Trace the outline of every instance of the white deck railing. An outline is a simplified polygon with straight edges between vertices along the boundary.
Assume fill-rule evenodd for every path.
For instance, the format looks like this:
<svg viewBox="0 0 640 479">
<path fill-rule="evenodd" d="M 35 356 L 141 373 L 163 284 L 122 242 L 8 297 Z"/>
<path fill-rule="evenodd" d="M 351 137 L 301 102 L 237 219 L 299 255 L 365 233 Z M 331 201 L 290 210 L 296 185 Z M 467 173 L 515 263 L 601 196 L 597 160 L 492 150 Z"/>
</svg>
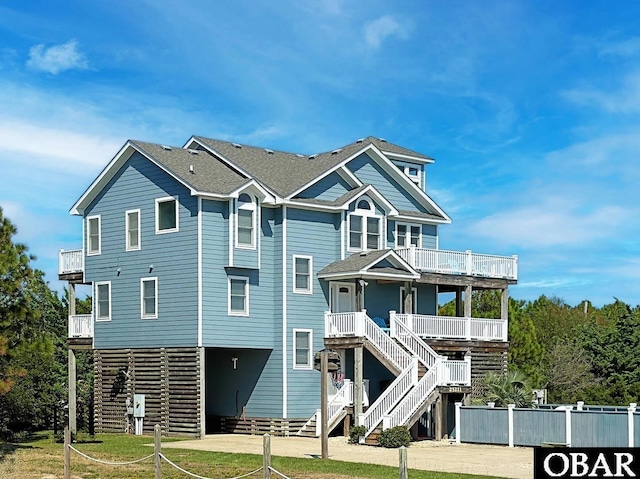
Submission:
<svg viewBox="0 0 640 479">
<path fill-rule="evenodd" d="M 332 428 L 332 423 L 337 419 L 344 408 L 353 404 L 353 383 L 350 379 L 345 379 L 341 388 L 337 392 L 335 396 L 329 401 L 327 406 L 328 412 L 328 424 L 330 431 Z M 321 409 L 317 409 L 315 417 L 316 419 L 316 436 L 321 436 L 322 418 L 322 413 Z"/>
<path fill-rule="evenodd" d="M 398 320 L 397 315 L 394 311 L 390 311 L 390 336 L 398 340 L 428 368 L 432 367 L 440 356 L 424 341 L 419 338 L 404 322 Z"/>
<path fill-rule="evenodd" d="M 504 319 L 475 318 L 465 317 L 438 316 L 415 314 L 396 314 L 395 318 L 418 336 L 428 338 L 455 339 L 473 340 L 494 341 L 508 341 L 508 320 Z"/>
<path fill-rule="evenodd" d="M 92 314 L 82 314 L 80 315 L 69 315 L 68 320 L 68 338 L 93 338 L 94 334 L 93 325 Z"/>
<path fill-rule="evenodd" d="M 471 356 L 467 355 L 464 360 L 456 360 L 446 359 L 438 363 L 436 369 L 437 377 L 436 381 L 437 385 L 452 386 L 454 385 L 471 386 Z"/>
<path fill-rule="evenodd" d="M 428 398 L 431 393 L 435 390 L 436 386 L 437 372 L 436 374 L 437 367 L 430 370 L 425 374 L 411 391 L 399 402 L 395 408 L 384 415 L 382 419 L 383 423 L 383 430 L 396 426 L 404 425 L 418 409 Z"/>
<path fill-rule="evenodd" d="M 364 437 L 368 436 L 380 423 L 385 415 L 392 411 L 394 407 L 418 382 L 418 362 L 417 358 L 412 358 L 409 366 L 398 375 L 395 379 L 371 405 L 365 413 L 361 414 L 358 418 L 358 425 L 364 426 L 366 431 Z"/>
<path fill-rule="evenodd" d="M 518 256 L 501 256 L 473 253 L 469 251 L 462 252 L 410 247 L 395 250 L 402 258 L 419 271 L 448 274 L 465 275 L 513 280 L 517 280 L 518 272 Z"/>
<path fill-rule="evenodd" d="M 325 337 L 333 337 L 333 338 L 354 336 L 359 337 L 364 337 L 389 361 L 395 366 L 398 371 L 402 371 L 408 367 L 411 362 L 411 356 L 401 347 L 372 320 L 367 315 L 365 310 L 361 312 L 355 312 L 337 313 L 325 312 Z"/>
<path fill-rule="evenodd" d="M 71 250 L 67 251 L 61 250 L 59 252 L 59 274 L 80 273 L 84 271 L 84 260 L 83 249 L 77 250 Z"/>
</svg>

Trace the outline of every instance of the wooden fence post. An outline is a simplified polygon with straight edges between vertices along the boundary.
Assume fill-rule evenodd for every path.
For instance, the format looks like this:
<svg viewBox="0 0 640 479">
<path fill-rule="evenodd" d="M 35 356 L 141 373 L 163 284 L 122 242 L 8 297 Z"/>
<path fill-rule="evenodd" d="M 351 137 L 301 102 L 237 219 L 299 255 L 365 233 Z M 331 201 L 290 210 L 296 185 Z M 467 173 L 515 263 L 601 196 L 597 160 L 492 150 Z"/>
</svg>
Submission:
<svg viewBox="0 0 640 479">
<path fill-rule="evenodd" d="M 268 434 L 264 434 L 263 439 L 263 479 L 270 479 L 271 475 L 271 469 L 270 471 L 271 461 L 271 456 L 270 435 Z"/>
<path fill-rule="evenodd" d="M 70 430 L 67 424 L 64 429 L 64 479 L 70 479 L 70 450 L 69 445 L 70 447 L 71 437 Z"/>
<path fill-rule="evenodd" d="M 162 475 L 161 468 L 161 427 L 158 423 L 154 427 L 154 455 L 155 475 L 155 479 L 161 479 Z"/>
<path fill-rule="evenodd" d="M 407 447 L 403 446 L 399 448 L 399 479 L 408 479 L 408 473 L 407 452 Z"/>
</svg>

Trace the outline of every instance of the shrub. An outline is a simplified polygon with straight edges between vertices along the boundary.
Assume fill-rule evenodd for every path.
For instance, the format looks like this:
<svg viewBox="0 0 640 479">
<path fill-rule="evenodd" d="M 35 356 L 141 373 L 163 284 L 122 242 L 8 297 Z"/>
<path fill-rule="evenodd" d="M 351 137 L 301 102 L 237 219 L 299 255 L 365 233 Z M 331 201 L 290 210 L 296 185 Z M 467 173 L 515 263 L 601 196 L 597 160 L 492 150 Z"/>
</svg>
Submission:
<svg viewBox="0 0 640 479">
<path fill-rule="evenodd" d="M 402 426 L 398 426 L 383 430 L 378 439 L 378 443 L 382 446 L 388 448 L 398 448 L 402 446 L 408 447 L 410 443 L 411 437 L 409 431 L 406 427 Z"/>
<path fill-rule="evenodd" d="M 365 435 L 366 431 L 366 430 L 365 426 L 355 426 L 350 429 L 349 438 L 349 443 L 354 444 L 358 444 L 359 442 L 359 438 Z"/>
</svg>

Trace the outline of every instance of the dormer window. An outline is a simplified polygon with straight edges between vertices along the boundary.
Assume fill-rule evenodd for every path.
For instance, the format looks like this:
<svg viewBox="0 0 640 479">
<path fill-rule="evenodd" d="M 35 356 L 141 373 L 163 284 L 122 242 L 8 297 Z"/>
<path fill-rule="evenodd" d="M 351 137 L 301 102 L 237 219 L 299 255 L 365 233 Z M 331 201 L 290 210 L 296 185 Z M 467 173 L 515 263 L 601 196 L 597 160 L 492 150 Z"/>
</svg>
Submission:
<svg viewBox="0 0 640 479">
<path fill-rule="evenodd" d="M 422 188 L 422 169 L 418 165 L 407 163 L 396 163 L 398 169 L 414 183 L 419 187 Z"/>
<path fill-rule="evenodd" d="M 396 223 L 396 248 L 421 247 L 421 226 L 416 224 Z"/>
<path fill-rule="evenodd" d="M 249 194 L 243 193 L 237 198 L 237 212 L 236 235 L 236 246 L 240 248 L 255 248 L 255 239 L 256 201 Z"/>
<path fill-rule="evenodd" d="M 372 202 L 367 198 L 362 198 L 357 202 L 355 211 L 349 214 L 348 219 L 348 226 L 349 230 L 348 235 L 348 249 L 351 251 L 362 251 L 380 249 L 381 245 L 381 232 L 382 216 L 376 214 Z"/>
</svg>

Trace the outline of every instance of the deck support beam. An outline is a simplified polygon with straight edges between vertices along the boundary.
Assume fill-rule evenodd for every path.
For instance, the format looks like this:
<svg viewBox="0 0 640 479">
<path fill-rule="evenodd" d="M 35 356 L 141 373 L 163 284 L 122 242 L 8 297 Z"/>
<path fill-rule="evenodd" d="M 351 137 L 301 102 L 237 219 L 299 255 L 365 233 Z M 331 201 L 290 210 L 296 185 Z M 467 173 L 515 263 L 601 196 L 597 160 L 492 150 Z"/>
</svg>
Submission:
<svg viewBox="0 0 640 479">
<path fill-rule="evenodd" d="M 470 284 L 465 287 L 464 304 L 464 317 L 470 318 L 472 315 L 472 287 Z"/>
<path fill-rule="evenodd" d="M 403 314 L 412 314 L 414 311 L 413 307 L 412 282 L 406 281 L 408 282 L 404 282 L 404 286 L 403 305 Z"/>
<path fill-rule="evenodd" d="M 356 347 L 354 350 L 354 398 L 353 400 L 354 404 L 353 408 L 354 412 L 354 421 L 355 425 L 359 425 L 359 417 L 363 411 L 362 403 L 363 405 L 363 347 Z"/>
<path fill-rule="evenodd" d="M 501 316 L 500 318 L 504 320 L 508 320 L 508 314 L 509 298 L 508 287 L 506 287 L 501 290 Z"/>
<path fill-rule="evenodd" d="M 77 431 L 76 406 L 76 359 L 74 350 L 69 347 L 68 350 L 68 407 L 69 429 L 72 435 L 76 435 Z M 69 281 L 68 286 L 68 311 L 69 315 L 76 315 L 76 305 L 75 284 Z"/>
</svg>

